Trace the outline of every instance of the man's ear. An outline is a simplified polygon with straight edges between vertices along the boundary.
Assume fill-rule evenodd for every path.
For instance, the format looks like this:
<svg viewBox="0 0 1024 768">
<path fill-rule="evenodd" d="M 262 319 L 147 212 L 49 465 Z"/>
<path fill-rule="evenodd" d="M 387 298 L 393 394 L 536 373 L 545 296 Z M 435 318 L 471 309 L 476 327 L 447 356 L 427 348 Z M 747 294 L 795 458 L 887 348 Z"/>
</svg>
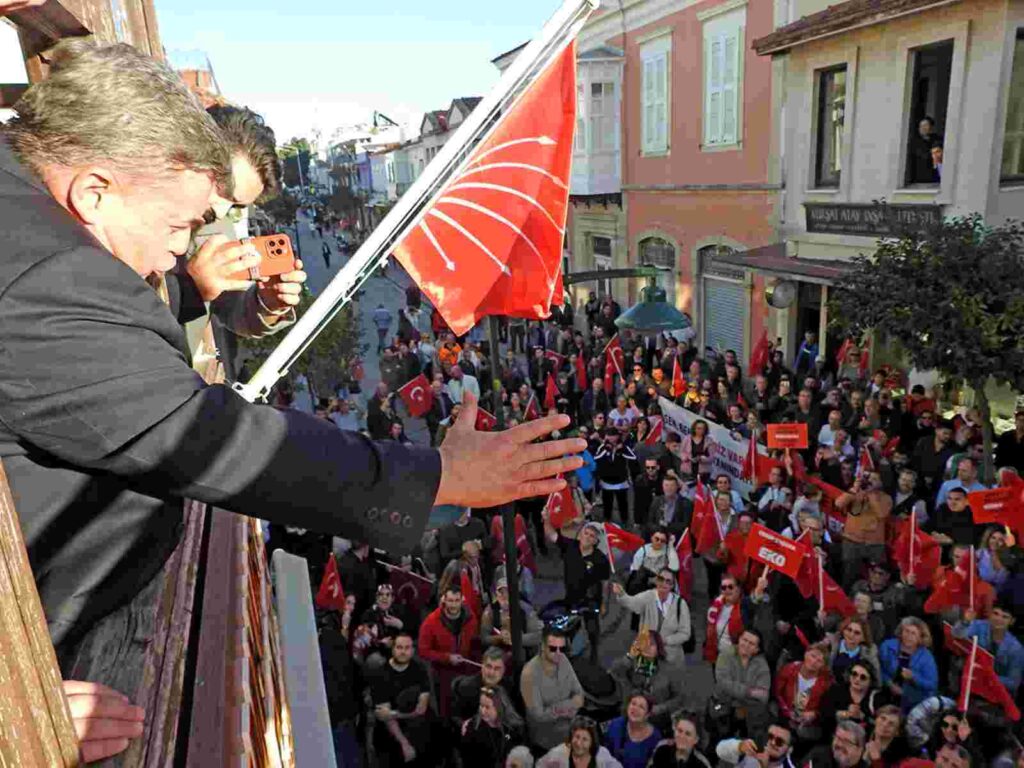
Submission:
<svg viewBox="0 0 1024 768">
<path fill-rule="evenodd" d="M 112 201 L 113 194 L 118 184 L 113 174 L 108 168 L 101 166 L 90 166 L 75 173 L 68 187 L 67 196 L 68 207 L 81 221 L 88 225 L 97 225 Z"/>
</svg>

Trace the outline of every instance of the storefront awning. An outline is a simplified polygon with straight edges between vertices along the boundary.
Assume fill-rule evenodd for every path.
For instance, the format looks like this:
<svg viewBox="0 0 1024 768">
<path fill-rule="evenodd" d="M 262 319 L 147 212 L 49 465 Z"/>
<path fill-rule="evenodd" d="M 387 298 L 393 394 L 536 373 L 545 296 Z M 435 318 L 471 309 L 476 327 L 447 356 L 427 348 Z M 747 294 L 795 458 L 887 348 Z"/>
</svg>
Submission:
<svg viewBox="0 0 1024 768">
<path fill-rule="evenodd" d="M 715 254 L 715 262 L 730 264 L 777 277 L 818 284 L 831 285 L 848 273 L 852 266 L 849 262 L 828 260 L 819 260 L 791 257 L 787 255 L 785 242 L 773 244 L 745 251 L 736 251 Z"/>
</svg>

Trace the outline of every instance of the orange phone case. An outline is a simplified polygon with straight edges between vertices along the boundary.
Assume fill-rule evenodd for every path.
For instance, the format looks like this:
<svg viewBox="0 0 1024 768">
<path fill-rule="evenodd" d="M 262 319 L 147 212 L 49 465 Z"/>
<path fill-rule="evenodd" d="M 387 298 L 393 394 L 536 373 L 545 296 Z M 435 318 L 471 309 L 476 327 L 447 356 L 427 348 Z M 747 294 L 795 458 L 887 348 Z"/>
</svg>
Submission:
<svg viewBox="0 0 1024 768">
<path fill-rule="evenodd" d="M 289 237 L 285 234 L 275 234 L 251 238 L 247 240 L 255 247 L 262 257 L 260 264 L 247 270 L 241 270 L 231 275 L 231 279 L 246 280 L 254 280 L 260 277 L 270 277 L 292 271 L 294 267 L 295 257 Z"/>
</svg>

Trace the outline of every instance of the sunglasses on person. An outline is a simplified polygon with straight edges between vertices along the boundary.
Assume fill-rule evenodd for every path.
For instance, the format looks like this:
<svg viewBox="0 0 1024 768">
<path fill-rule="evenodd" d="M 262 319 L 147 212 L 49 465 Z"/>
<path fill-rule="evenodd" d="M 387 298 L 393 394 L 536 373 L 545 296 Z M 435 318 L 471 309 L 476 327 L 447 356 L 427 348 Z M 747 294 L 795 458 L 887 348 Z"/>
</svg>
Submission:
<svg viewBox="0 0 1024 768">
<path fill-rule="evenodd" d="M 667 539 L 663 536 L 655 536 L 651 538 L 652 543 L 666 543 Z"/>
<path fill-rule="evenodd" d="M 547 644 L 547 650 L 551 653 L 560 653 L 564 652 L 565 645 L 557 645 Z"/>
<path fill-rule="evenodd" d="M 655 471 L 655 473 L 658 469 L 658 465 L 654 464 L 656 465 L 646 465 L 645 468 L 648 471 Z"/>
<path fill-rule="evenodd" d="M 737 585 L 730 583 L 726 583 L 721 585 L 721 591 L 732 591 L 736 589 Z"/>
<path fill-rule="evenodd" d="M 789 747 L 789 741 L 787 738 L 774 734 L 769 734 L 766 741 L 766 745 L 770 745 L 781 748 Z"/>
<path fill-rule="evenodd" d="M 866 673 L 862 672 L 852 671 L 849 676 L 851 680 L 857 679 L 858 680 L 870 681 L 870 676 Z"/>
<path fill-rule="evenodd" d="M 671 583 L 672 579 L 662 576 L 655 576 L 655 583 Z"/>
<path fill-rule="evenodd" d="M 942 730 L 955 730 L 959 727 L 959 722 L 955 720 L 950 721 L 944 720 L 941 725 Z"/>
</svg>

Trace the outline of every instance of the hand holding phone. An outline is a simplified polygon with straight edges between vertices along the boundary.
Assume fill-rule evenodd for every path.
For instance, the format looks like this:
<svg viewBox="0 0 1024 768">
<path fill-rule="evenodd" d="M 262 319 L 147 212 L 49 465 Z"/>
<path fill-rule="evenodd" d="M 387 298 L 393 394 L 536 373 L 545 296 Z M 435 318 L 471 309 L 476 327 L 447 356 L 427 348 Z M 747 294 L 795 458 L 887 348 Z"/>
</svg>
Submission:
<svg viewBox="0 0 1024 768">
<path fill-rule="evenodd" d="M 234 279 L 241 280 L 247 279 L 253 281 L 263 278 L 272 277 L 293 271 L 295 267 L 295 257 L 290 238 L 284 234 L 273 234 L 227 243 L 224 247 L 246 244 L 261 257 L 258 265 L 241 269 L 230 276 Z"/>
</svg>

